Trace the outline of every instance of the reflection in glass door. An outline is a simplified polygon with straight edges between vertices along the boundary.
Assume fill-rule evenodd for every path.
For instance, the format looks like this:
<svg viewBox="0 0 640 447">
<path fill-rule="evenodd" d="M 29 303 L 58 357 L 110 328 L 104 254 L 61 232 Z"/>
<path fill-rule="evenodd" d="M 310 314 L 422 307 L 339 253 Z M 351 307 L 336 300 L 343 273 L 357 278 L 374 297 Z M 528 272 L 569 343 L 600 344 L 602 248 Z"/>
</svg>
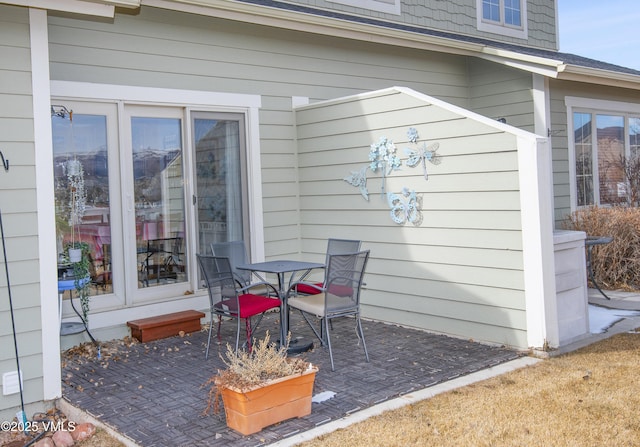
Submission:
<svg viewBox="0 0 640 447">
<path fill-rule="evenodd" d="M 195 159 L 198 235 L 198 253 L 210 253 L 210 243 L 243 240 L 248 237 L 247 213 L 245 209 L 247 201 L 246 194 L 246 168 L 243 133 L 244 127 L 242 116 L 199 112 L 192 115 L 193 140 L 195 147 Z M 245 245 L 248 249 L 250 245 L 245 240 Z"/>
<path fill-rule="evenodd" d="M 596 119 L 597 129 L 597 140 L 599 191 L 600 204 L 614 204 L 626 201 L 626 193 L 624 180 L 624 174 L 621 161 L 625 155 L 624 122 L 624 116 L 601 115 L 597 115 Z"/>
<path fill-rule="evenodd" d="M 111 251 L 111 226 L 112 218 L 110 207 L 107 132 L 107 116 L 94 114 L 66 113 L 52 114 L 53 157 L 54 169 L 54 190 L 56 221 L 56 236 L 58 271 L 59 279 L 73 277 L 73 258 L 68 249 L 76 247 L 83 250 L 82 258 L 87 261 L 90 279 L 89 295 L 95 295 L 113 292 L 113 282 L 121 279 L 112 276 Z"/>
<path fill-rule="evenodd" d="M 131 121 L 136 241 L 138 288 L 151 287 L 187 281 L 187 258 L 185 252 L 185 218 L 182 139 L 182 120 L 178 118 L 150 117 L 132 116 Z"/>
</svg>

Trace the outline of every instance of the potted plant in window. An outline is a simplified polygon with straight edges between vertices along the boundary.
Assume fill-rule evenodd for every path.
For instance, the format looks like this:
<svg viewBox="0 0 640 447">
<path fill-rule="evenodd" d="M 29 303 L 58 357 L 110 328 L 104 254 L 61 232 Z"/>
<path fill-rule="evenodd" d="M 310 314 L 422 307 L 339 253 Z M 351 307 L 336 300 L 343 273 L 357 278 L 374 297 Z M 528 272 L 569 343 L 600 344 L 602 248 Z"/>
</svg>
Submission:
<svg viewBox="0 0 640 447">
<path fill-rule="evenodd" d="M 223 402 L 228 426 L 244 435 L 256 433 L 265 427 L 295 417 L 302 417 L 311 413 L 311 400 L 317 367 L 300 358 L 286 358 L 287 346 L 277 347 L 275 343 L 271 343 L 268 331 L 264 339 L 256 340 L 250 351 L 241 351 L 237 353 L 227 344 L 226 358 L 221 356 L 227 368 L 222 370 L 208 380 L 203 386 L 209 386 L 208 403 L 205 414 L 212 409 L 218 413 L 220 397 Z"/>
<path fill-rule="evenodd" d="M 66 247 L 65 254 L 68 261 L 73 268 L 74 286 L 80 300 L 84 320 L 87 321 L 89 306 L 90 261 L 89 246 L 86 242 L 81 242 L 79 229 L 86 209 L 86 194 L 84 180 L 84 171 L 81 162 L 74 157 L 66 162 L 66 170 L 69 192 L 69 227 L 71 234 L 71 241 Z M 76 232 L 78 237 L 76 241 Z"/>
</svg>

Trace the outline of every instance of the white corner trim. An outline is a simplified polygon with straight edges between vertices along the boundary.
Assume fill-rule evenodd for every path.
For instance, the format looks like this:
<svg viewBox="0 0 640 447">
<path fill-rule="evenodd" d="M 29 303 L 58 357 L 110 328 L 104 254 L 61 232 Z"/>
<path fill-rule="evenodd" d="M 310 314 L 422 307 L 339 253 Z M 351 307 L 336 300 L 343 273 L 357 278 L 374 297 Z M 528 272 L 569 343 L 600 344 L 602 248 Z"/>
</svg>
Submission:
<svg viewBox="0 0 640 447">
<path fill-rule="evenodd" d="M 30 28 L 34 133 L 38 238 L 38 250 L 40 262 L 40 303 L 42 340 L 43 396 L 44 400 L 50 400 L 61 396 L 60 337 L 60 327 L 57 294 L 57 271 L 54 263 L 46 262 L 47 259 L 56 259 L 55 215 L 53 185 L 53 157 L 50 106 L 47 11 L 38 9 L 29 9 Z"/>
<path fill-rule="evenodd" d="M 557 346 L 559 342 L 557 317 L 554 250 L 553 239 L 553 215 L 551 151 L 548 139 L 539 139 L 533 143 L 530 139 L 518 138 L 518 158 L 519 172 L 524 274 L 526 319 L 527 323 L 527 340 L 529 347 L 540 348 L 547 343 Z"/>
<path fill-rule="evenodd" d="M 550 111 L 550 103 L 548 82 L 548 78 L 535 73 L 532 74 L 533 88 L 534 122 L 534 133 L 542 137 L 548 137 L 551 126 Z"/>
</svg>

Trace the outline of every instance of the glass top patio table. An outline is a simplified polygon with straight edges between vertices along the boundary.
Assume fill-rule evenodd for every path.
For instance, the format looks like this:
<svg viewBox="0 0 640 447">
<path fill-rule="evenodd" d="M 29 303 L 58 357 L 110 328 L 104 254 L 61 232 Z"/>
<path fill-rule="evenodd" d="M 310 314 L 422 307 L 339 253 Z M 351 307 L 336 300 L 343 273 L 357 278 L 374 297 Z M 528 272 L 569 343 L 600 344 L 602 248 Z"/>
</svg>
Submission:
<svg viewBox="0 0 640 447">
<path fill-rule="evenodd" d="M 303 271 L 309 271 L 315 269 L 324 269 L 326 264 L 312 262 L 289 260 L 275 260 L 269 261 L 245 264 L 240 264 L 236 266 L 239 269 L 257 272 L 276 274 L 278 278 L 278 289 L 279 298 L 282 303 L 280 311 L 281 315 L 281 325 L 280 344 L 284 343 L 287 337 L 289 330 L 289 318 L 287 298 L 287 284 L 291 282 L 296 272 Z M 285 275 L 291 273 L 288 283 L 285 280 Z M 299 352 L 310 348 L 306 347 L 303 349 L 294 349 Z M 295 350 L 290 348 L 290 352 Z"/>
</svg>

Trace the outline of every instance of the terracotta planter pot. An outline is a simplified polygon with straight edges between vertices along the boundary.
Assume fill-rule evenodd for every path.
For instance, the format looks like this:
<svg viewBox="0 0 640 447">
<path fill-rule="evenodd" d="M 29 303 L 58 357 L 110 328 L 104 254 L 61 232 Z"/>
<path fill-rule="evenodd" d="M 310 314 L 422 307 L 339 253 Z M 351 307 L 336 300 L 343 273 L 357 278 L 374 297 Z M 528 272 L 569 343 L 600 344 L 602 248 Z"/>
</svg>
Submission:
<svg viewBox="0 0 640 447">
<path fill-rule="evenodd" d="M 311 403 L 315 374 L 319 370 L 315 367 L 303 373 L 273 380 L 261 386 L 247 390 L 242 390 L 230 388 L 221 388 L 222 395 L 226 416 L 227 426 L 245 435 L 249 435 L 257 432 L 270 425 L 292 418 L 305 416 L 311 414 Z"/>
</svg>

